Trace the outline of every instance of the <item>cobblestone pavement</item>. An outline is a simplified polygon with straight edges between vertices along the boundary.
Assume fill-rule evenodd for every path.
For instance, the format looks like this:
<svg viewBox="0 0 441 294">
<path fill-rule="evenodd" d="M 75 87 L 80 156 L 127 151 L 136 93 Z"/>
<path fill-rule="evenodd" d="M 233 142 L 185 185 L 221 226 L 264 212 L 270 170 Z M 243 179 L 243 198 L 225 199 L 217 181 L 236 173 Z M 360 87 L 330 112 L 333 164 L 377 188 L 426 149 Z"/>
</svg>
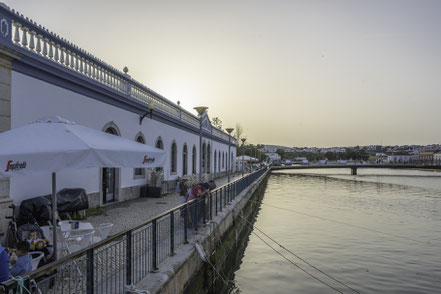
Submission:
<svg viewBox="0 0 441 294">
<path fill-rule="evenodd" d="M 139 225 L 160 214 L 181 204 L 181 199 L 176 192 L 172 192 L 172 193 L 165 195 L 160 198 L 138 198 L 109 205 L 101 208 L 103 213 L 101 215 L 89 217 L 85 220 L 91 222 L 94 227 L 102 223 L 113 223 L 114 225 L 110 234 L 112 235 Z M 219 187 L 229 182 L 227 176 L 215 179 L 216 186 Z M 231 181 L 242 176 L 238 173 L 232 176 Z"/>
</svg>

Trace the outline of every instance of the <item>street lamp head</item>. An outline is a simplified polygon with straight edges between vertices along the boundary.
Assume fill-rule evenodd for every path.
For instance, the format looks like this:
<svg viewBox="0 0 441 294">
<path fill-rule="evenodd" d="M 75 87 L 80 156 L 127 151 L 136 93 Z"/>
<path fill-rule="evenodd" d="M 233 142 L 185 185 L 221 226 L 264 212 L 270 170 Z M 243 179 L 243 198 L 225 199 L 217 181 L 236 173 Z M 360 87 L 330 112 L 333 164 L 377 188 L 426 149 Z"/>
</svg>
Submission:
<svg viewBox="0 0 441 294">
<path fill-rule="evenodd" d="M 198 112 L 199 116 L 201 116 L 205 113 L 208 108 L 209 107 L 202 106 L 198 106 L 200 107 L 194 107 L 194 109 Z"/>
<path fill-rule="evenodd" d="M 234 129 L 235 128 L 226 128 L 226 130 L 230 135 Z"/>
<path fill-rule="evenodd" d="M 246 140 L 246 138 L 241 138 L 242 143 L 244 144 Z"/>
<path fill-rule="evenodd" d="M 152 101 L 150 101 L 147 106 L 148 106 L 148 110 L 141 116 L 140 117 L 139 124 L 142 125 L 142 122 L 145 117 L 149 114 L 151 120 L 152 118 L 152 114 L 155 107 L 155 103 Z"/>
</svg>

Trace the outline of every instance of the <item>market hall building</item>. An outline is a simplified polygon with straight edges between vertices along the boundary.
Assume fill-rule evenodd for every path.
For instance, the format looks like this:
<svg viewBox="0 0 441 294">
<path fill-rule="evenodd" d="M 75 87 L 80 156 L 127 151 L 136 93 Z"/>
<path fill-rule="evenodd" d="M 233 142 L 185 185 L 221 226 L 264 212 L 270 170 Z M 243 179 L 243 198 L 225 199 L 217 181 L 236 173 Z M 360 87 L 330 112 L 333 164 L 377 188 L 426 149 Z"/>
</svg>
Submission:
<svg viewBox="0 0 441 294">
<path fill-rule="evenodd" d="M 213 178 L 224 175 L 230 167 L 232 172 L 235 165 L 233 161 L 236 156 L 236 140 L 223 130 L 213 127 L 206 113 L 200 118 L 162 96 L 130 77 L 127 70 L 122 72 L 42 27 L 0 3 L 0 132 L 19 127 L 46 116 L 57 116 L 79 124 L 133 140 L 165 150 L 167 155 L 165 164 L 162 170 L 163 177 L 161 183 L 164 191 L 173 191 L 178 176 L 203 174 L 205 178 Z M 150 182 L 150 169 L 110 168 L 91 168 L 57 173 L 57 189 L 80 187 L 85 189 L 89 196 L 89 207 L 101 206 L 114 202 L 132 199 L 139 197 L 141 189 Z M 51 193 L 51 174 L 41 174 L 0 179 L 0 232 L 5 232 L 7 223 L 4 215 L 10 215 L 11 211 L 8 207 L 12 202 L 10 195 L 14 195 L 14 202 L 33 196 L 43 196 Z M 200 125 L 202 119 L 202 171 L 199 167 L 200 151 Z"/>
</svg>

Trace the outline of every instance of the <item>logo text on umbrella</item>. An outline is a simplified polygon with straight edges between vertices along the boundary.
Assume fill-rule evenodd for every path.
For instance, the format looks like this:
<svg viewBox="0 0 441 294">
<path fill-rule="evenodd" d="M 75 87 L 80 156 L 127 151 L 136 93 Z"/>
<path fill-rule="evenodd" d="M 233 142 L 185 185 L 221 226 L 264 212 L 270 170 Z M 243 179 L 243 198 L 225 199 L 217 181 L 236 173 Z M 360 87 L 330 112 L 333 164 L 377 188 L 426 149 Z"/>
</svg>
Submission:
<svg viewBox="0 0 441 294">
<path fill-rule="evenodd" d="M 26 161 L 21 162 L 17 161 L 18 162 L 13 163 L 13 160 L 9 160 L 7 163 L 7 168 L 6 166 L 5 172 L 13 171 L 22 169 L 26 168 Z"/>
<path fill-rule="evenodd" d="M 143 164 L 149 163 L 153 163 L 155 160 L 155 158 L 151 157 L 152 158 L 148 158 L 146 154 L 144 157 L 144 159 L 142 163 Z"/>
</svg>

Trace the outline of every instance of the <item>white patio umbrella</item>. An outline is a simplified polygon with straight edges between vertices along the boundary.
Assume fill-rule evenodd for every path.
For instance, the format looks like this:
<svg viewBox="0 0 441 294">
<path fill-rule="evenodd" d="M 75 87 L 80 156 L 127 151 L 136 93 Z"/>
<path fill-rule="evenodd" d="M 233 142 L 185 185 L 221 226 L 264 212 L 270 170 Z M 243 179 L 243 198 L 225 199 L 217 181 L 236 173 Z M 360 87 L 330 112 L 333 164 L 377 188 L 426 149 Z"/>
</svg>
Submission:
<svg viewBox="0 0 441 294">
<path fill-rule="evenodd" d="M 41 173 L 52 173 L 52 202 L 54 234 L 54 253 L 56 254 L 56 197 L 56 172 L 63 170 L 69 170 L 96 167 L 137 168 L 161 167 L 165 161 L 165 151 L 124 138 L 83 126 L 58 117 L 45 117 L 27 125 L 0 133 L 0 178 Z"/>
</svg>

